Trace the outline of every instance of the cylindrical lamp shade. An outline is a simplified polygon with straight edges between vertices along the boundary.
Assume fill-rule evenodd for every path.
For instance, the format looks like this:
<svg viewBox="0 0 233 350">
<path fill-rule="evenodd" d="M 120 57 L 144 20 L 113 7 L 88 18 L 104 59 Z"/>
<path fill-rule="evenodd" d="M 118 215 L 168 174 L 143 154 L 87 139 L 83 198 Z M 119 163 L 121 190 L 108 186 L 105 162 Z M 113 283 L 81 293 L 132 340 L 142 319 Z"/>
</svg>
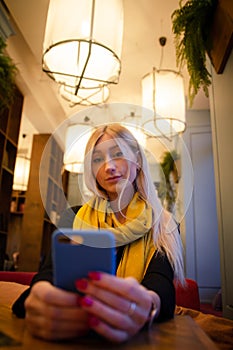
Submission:
<svg viewBox="0 0 233 350">
<path fill-rule="evenodd" d="M 87 88 L 79 89 L 76 95 L 76 89 L 68 86 L 62 85 L 59 90 L 61 96 L 69 102 L 71 106 L 74 106 L 78 104 L 81 105 L 88 106 L 101 104 L 107 101 L 108 98 L 110 93 L 107 85 L 100 86 L 96 88 L 90 88 L 92 89 Z"/>
<path fill-rule="evenodd" d="M 142 147 L 145 147 L 146 145 L 146 136 L 144 133 L 140 123 L 141 123 L 141 116 L 135 116 L 135 114 L 133 112 L 132 115 L 128 116 L 125 117 L 121 122 L 121 124 L 129 130 L 134 136 Z"/>
<path fill-rule="evenodd" d="M 17 156 L 16 159 L 15 167 L 14 172 L 13 186 L 13 190 L 26 191 L 27 189 L 29 176 L 30 166 L 30 159 L 26 158 L 28 157 L 21 156 Z"/>
<path fill-rule="evenodd" d="M 185 98 L 183 78 L 180 73 L 170 70 L 157 70 L 154 68 L 152 72 L 143 77 L 142 82 L 142 105 L 148 110 L 144 110 L 143 117 L 143 126 L 147 133 L 157 136 L 172 136 L 185 130 L 186 123 L 185 114 Z"/>
<path fill-rule="evenodd" d="M 95 88 L 101 85 L 111 83 L 117 83 L 119 78 L 121 67 L 120 61 L 123 35 L 123 7 L 122 0 L 50 0 L 45 33 L 43 49 L 43 70 L 53 79 L 57 82 L 71 87 L 86 88 Z"/>
<path fill-rule="evenodd" d="M 122 125 L 128 129 L 133 135 L 141 146 L 144 147 L 146 146 L 146 136 L 143 132 L 141 128 L 133 125 L 122 123 Z"/>
<path fill-rule="evenodd" d="M 67 128 L 65 145 L 64 162 L 64 167 L 67 171 L 77 173 L 83 173 L 83 166 L 85 150 L 87 142 L 93 130 L 93 126 L 84 124 L 75 124 L 71 125 Z"/>
</svg>

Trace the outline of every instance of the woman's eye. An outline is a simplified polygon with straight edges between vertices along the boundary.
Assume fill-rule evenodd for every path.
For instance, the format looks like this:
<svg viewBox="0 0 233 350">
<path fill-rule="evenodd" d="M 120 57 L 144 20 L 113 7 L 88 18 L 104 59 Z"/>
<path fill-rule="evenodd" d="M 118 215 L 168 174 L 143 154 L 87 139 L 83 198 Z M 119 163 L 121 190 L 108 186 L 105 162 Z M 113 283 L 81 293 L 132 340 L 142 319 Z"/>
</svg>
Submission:
<svg viewBox="0 0 233 350">
<path fill-rule="evenodd" d="M 99 157 L 97 157 L 93 159 L 92 162 L 96 164 L 101 162 L 102 160 L 103 162 L 103 158 Z"/>
<path fill-rule="evenodd" d="M 122 151 L 118 151 L 113 154 L 113 158 L 118 158 L 123 157 L 123 152 Z"/>
</svg>

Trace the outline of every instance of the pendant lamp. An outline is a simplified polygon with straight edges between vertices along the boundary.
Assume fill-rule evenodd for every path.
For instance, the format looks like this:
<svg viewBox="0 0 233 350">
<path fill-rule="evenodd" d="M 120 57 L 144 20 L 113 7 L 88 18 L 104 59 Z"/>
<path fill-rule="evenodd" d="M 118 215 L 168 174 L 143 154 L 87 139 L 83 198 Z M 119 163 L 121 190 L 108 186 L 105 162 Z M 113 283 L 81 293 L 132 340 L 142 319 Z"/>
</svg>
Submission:
<svg viewBox="0 0 233 350">
<path fill-rule="evenodd" d="M 64 163 L 64 167 L 67 171 L 75 173 L 83 173 L 83 167 L 85 148 L 88 140 L 92 132 L 94 127 L 92 125 L 83 123 L 79 123 L 77 124 L 73 124 L 68 126 L 66 133 L 65 150 L 63 162 Z"/>
<path fill-rule="evenodd" d="M 13 190 L 24 191 L 28 190 L 27 189 L 29 176 L 30 168 L 30 159 L 25 156 L 21 155 L 18 155 L 16 158 L 15 168 L 14 171 L 13 186 Z"/>
<path fill-rule="evenodd" d="M 146 134 L 153 137 L 164 137 L 170 139 L 174 136 L 185 131 L 186 124 L 185 113 L 185 97 L 183 77 L 182 77 L 181 73 L 170 69 L 153 68 L 152 72 L 145 75 L 142 79 L 142 104 L 144 108 L 143 111 L 143 121 L 142 125 Z M 164 46 L 166 42 L 166 38 L 162 37 L 160 41 L 161 46 Z"/>
<path fill-rule="evenodd" d="M 131 111 L 129 115 L 126 116 L 122 119 L 121 124 L 129 130 L 134 136 L 137 140 L 140 145 L 144 148 L 146 147 L 146 134 L 145 134 L 143 129 L 141 126 L 141 115 L 136 115 L 136 113 L 132 111 Z"/>
<path fill-rule="evenodd" d="M 58 83 L 75 89 L 75 94 L 81 89 L 95 89 L 107 84 L 115 83 L 117 85 L 121 69 L 121 64 L 120 59 L 121 55 L 123 32 L 123 7 L 122 0 L 50 0 L 47 19 L 43 48 L 42 69 L 54 80 Z"/>
<path fill-rule="evenodd" d="M 100 86 L 96 88 L 80 88 L 76 94 L 76 88 L 73 88 L 65 85 L 61 85 L 59 91 L 62 97 L 69 102 L 70 106 L 71 107 L 72 107 L 78 104 L 80 105 L 87 106 L 97 105 L 105 103 L 109 97 L 110 91 L 109 93 L 109 89 L 107 85 Z"/>
</svg>

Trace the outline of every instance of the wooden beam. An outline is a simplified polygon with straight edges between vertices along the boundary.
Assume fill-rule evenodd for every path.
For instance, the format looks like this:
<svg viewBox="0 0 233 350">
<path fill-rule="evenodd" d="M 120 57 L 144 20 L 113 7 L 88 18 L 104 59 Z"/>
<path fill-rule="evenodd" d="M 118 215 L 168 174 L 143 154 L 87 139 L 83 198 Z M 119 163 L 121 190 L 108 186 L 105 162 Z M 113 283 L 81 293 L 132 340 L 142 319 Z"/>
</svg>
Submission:
<svg viewBox="0 0 233 350">
<path fill-rule="evenodd" d="M 214 16 L 213 23 L 211 30 L 212 44 L 212 49 L 209 54 L 212 64 L 214 67 L 216 72 L 219 74 L 223 73 L 224 69 L 233 46 L 233 0 L 219 0 Z"/>
</svg>

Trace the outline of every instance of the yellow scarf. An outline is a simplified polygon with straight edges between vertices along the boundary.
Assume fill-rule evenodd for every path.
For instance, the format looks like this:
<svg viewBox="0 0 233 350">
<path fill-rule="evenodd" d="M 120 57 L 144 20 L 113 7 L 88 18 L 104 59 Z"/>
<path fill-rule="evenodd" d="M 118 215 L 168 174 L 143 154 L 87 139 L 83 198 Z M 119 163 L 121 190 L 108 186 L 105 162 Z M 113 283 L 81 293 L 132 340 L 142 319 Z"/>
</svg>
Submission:
<svg viewBox="0 0 233 350">
<path fill-rule="evenodd" d="M 75 217 L 73 225 L 73 229 L 107 229 L 114 233 L 115 236 L 116 246 L 126 245 L 125 246 L 122 258 L 117 270 L 117 276 L 122 277 L 132 276 L 140 282 L 142 280 L 151 259 L 156 249 L 153 241 L 152 226 L 152 208 L 142 199 L 138 193 L 135 194 L 128 206 L 126 214 L 126 221 L 123 225 L 118 221 L 113 212 L 108 201 L 102 198 L 96 197 L 91 198 L 78 212 Z"/>
</svg>

